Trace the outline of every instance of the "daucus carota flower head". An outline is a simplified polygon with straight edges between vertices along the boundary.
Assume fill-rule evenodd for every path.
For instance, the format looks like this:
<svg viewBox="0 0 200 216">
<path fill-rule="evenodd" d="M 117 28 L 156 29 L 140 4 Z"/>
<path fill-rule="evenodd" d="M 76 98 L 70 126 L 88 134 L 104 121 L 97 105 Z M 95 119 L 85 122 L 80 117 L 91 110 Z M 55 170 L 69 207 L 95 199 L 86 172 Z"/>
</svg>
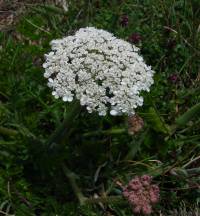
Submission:
<svg viewBox="0 0 200 216">
<path fill-rule="evenodd" d="M 52 94 L 56 98 L 61 98 L 65 101 L 71 102 L 74 98 L 80 100 L 80 104 L 86 107 L 89 113 L 96 111 L 103 116 L 109 111 L 111 115 L 119 115 L 123 113 L 130 114 L 134 114 L 134 109 L 143 104 L 143 97 L 139 95 L 142 90 L 149 91 L 150 87 L 153 83 L 153 76 L 154 72 L 151 67 L 146 65 L 143 59 L 138 53 L 139 49 L 135 46 L 123 40 L 117 38 L 110 33 L 104 30 L 100 30 L 93 27 L 80 28 L 73 36 L 68 36 L 62 39 L 55 40 L 51 41 L 52 51 L 46 55 L 46 62 L 42 65 L 45 69 L 44 77 L 48 79 L 48 86 L 53 89 Z"/>
<path fill-rule="evenodd" d="M 128 185 L 123 188 L 123 195 L 129 202 L 133 210 L 133 212 L 138 213 L 142 213 L 147 215 L 151 213 L 152 211 L 152 205 L 158 202 L 159 200 L 159 188 L 157 185 L 153 184 L 152 183 L 152 177 L 151 177 L 147 175 L 144 175 L 140 177 L 137 176 L 131 180 L 128 184 Z"/>
</svg>

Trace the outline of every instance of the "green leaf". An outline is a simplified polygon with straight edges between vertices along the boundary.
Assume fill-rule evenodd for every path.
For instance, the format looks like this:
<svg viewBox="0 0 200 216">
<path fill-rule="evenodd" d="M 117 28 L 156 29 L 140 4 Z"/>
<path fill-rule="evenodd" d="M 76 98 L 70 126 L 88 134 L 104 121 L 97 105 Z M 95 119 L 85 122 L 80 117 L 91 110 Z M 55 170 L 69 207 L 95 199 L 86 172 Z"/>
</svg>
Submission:
<svg viewBox="0 0 200 216">
<path fill-rule="evenodd" d="M 52 13 L 55 15 L 58 14 L 62 15 L 66 15 L 66 12 L 62 9 L 53 5 L 39 5 L 40 7 L 45 9 L 47 12 Z M 34 8 L 34 10 L 37 10 L 39 8 Z"/>
<path fill-rule="evenodd" d="M 179 126 L 183 126 L 185 125 L 196 116 L 198 116 L 199 113 L 200 115 L 200 103 L 195 105 L 187 111 L 182 115 L 176 119 L 176 124 Z"/>
<path fill-rule="evenodd" d="M 165 122 L 164 120 L 153 107 L 150 107 L 147 113 L 141 114 L 150 126 L 151 128 L 157 132 L 162 132 L 160 133 L 168 134 L 169 132 L 169 127 Z"/>
</svg>

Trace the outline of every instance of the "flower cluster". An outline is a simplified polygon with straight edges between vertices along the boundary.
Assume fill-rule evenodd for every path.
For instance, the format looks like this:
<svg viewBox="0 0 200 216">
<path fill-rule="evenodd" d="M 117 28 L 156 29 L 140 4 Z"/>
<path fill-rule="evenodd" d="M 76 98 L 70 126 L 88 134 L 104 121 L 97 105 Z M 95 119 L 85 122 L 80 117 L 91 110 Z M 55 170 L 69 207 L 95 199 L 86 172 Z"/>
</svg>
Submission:
<svg viewBox="0 0 200 216">
<path fill-rule="evenodd" d="M 126 27 L 128 25 L 129 19 L 127 15 L 123 15 L 121 18 L 120 23 L 123 27 Z"/>
<path fill-rule="evenodd" d="M 129 37 L 129 41 L 135 44 L 138 44 L 142 39 L 141 35 L 138 33 L 134 33 Z"/>
<path fill-rule="evenodd" d="M 177 75 L 175 74 L 171 74 L 173 75 L 169 76 L 169 80 L 174 84 L 177 83 L 177 82 L 179 79 Z"/>
<path fill-rule="evenodd" d="M 151 177 L 147 175 L 142 175 L 144 176 L 140 177 L 137 176 L 129 182 L 127 186 L 123 188 L 123 195 L 129 202 L 132 207 L 132 208 L 135 213 L 139 213 L 141 212 L 147 215 L 148 213 L 149 215 L 152 211 L 152 204 L 154 204 L 158 202 L 159 200 L 159 188 L 157 185 L 153 185 L 151 181 L 152 181 L 152 177 Z"/>
<path fill-rule="evenodd" d="M 142 90 L 149 91 L 150 86 L 153 84 L 153 76 L 154 72 L 151 67 L 146 65 L 143 59 L 138 53 L 139 49 L 135 46 L 123 40 L 118 39 L 108 32 L 104 30 L 100 30 L 93 27 L 80 28 L 73 36 L 68 36 L 64 38 L 51 41 L 52 51 L 46 55 L 46 62 L 42 65 L 45 69 L 44 77 L 48 79 L 48 86 L 53 89 L 52 94 L 56 98 L 61 98 L 65 101 L 71 102 L 74 98 L 80 100 L 80 104 L 86 107 L 89 113 L 96 111 L 103 116 L 109 111 L 111 115 L 119 115 L 123 113 L 134 114 L 134 109 L 143 104 L 143 97 L 139 95 Z"/>
</svg>

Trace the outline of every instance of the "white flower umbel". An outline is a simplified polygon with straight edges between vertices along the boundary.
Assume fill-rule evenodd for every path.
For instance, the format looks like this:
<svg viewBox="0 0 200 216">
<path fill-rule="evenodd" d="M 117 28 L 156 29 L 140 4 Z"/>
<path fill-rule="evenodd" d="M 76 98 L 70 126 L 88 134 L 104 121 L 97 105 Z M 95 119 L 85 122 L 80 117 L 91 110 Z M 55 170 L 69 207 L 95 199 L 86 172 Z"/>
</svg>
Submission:
<svg viewBox="0 0 200 216">
<path fill-rule="evenodd" d="M 61 98 L 65 101 L 71 102 L 74 98 L 80 100 L 80 104 L 86 107 L 89 113 L 96 111 L 103 116 L 109 111 L 111 115 L 119 115 L 123 113 L 130 114 L 134 114 L 135 108 L 143 105 L 143 97 L 139 95 L 142 90 L 149 91 L 150 87 L 153 83 L 153 76 L 154 72 L 151 67 L 146 65 L 142 57 L 138 54 L 139 48 L 123 40 L 117 38 L 110 33 L 104 30 L 100 30 L 93 27 L 80 28 L 73 36 L 68 36 L 62 39 L 55 40 L 51 41 L 52 51 L 46 55 L 46 62 L 42 65 L 45 69 L 44 77 L 48 79 L 48 86 L 53 89 L 52 94 L 56 98 Z"/>
</svg>

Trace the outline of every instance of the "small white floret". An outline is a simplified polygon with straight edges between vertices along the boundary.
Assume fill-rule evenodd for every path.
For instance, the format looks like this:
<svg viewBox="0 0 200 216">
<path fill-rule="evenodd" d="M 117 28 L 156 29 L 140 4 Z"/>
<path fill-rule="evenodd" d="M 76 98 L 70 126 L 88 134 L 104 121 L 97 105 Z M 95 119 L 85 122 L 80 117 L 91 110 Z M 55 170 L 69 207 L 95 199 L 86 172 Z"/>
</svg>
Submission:
<svg viewBox="0 0 200 216">
<path fill-rule="evenodd" d="M 110 113 L 112 116 L 115 116 L 119 113 L 115 110 L 111 110 Z"/>
</svg>

